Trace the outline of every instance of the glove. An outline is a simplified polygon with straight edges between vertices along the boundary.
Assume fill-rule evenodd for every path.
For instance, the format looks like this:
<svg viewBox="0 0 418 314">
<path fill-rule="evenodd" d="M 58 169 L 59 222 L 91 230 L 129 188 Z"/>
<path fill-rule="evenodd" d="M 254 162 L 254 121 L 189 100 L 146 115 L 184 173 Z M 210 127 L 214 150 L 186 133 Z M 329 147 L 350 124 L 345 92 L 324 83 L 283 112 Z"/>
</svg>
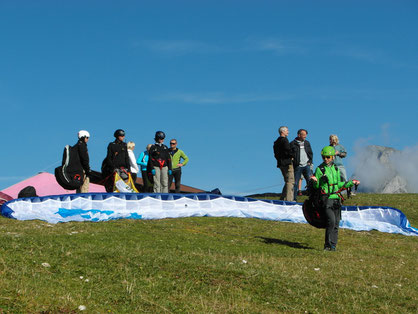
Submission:
<svg viewBox="0 0 418 314">
<path fill-rule="evenodd" d="M 151 171 L 152 175 L 155 175 L 156 173 L 155 169 L 152 169 Z"/>
<path fill-rule="evenodd" d="M 168 170 L 168 175 L 172 175 L 172 170 Z"/>
</svg>

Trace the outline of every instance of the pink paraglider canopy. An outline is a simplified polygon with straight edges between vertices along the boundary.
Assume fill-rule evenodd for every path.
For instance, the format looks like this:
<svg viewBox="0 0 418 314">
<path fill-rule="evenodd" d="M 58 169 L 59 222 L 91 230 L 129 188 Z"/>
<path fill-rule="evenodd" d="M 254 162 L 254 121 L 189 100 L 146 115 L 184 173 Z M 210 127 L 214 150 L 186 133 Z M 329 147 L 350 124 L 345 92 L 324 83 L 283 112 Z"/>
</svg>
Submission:
<svg viewBox="0 0 418 314">
<path fill-rule="evenodd" d="M 1 191 L 2 192 L 12 197 L 13 198 L 17 198 L 20 191 L 27 186 L 31 186 L 35 187 L 36 192 L 38 196 L 54 195 L 69 194 L 75 193 L 75 190 L 67 190 L 61 187 L 57 182 L 54 175 L 50 173 L 45 172 L 41 172 L 41 173 L 15 184 Z M 89 188 L 89 192 L 97 193 L 106 192 L 104 186 L 90 183 Z"/>
</svg>

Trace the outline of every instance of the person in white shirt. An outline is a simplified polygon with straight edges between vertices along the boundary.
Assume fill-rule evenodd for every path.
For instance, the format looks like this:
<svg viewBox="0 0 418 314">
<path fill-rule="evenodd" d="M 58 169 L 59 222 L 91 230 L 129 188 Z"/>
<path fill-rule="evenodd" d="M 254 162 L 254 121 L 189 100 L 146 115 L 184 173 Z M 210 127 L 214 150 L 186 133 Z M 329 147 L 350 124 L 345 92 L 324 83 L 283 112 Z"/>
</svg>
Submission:
<svg viewBox="0 0 418 314">
<path fill-rule="evenodd" d="M 134 183 L 136 183 L 137 175 L 137 173 L 140 171 L 136 162 L 136 158 L 133 151 L 135 147 L 135 143 L 133 142 L 128 142 L 127 145 L 128 149 L 128 153 L 130 168 L 131 175 Z"/>
</svg>

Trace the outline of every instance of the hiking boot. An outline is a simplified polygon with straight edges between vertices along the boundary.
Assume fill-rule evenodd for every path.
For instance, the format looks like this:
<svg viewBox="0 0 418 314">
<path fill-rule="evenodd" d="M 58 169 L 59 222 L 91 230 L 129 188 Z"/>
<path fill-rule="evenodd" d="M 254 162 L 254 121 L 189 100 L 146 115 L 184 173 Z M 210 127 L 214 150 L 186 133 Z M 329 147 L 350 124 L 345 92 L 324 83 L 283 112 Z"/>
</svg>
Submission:
<svg viewBox="0 0 418 314">
<path fill-rule="evenodd" d="M 336 251 L 336 247 L 332 247 L 334 246 L 330 247 L 324 247 L 324 251 Z"/>
</svg>

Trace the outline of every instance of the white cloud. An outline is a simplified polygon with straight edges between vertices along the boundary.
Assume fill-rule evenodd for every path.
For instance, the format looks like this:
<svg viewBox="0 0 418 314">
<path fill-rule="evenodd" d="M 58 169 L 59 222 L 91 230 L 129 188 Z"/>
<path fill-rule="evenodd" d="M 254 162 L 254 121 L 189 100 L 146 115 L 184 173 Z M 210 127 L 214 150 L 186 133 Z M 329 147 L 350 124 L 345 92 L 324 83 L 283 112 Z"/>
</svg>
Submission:
<svg viewBox="0 0 418 314">
<path fill-rule="evenodd" d="M 147 40 L 137 44 L 138 46 L 142 46 L 150 50 L 155 52 L 167 54 L 182 55 L 194 53 L 216 53 L 224 51 L 226 49 L 217 45 L 199 41 L 187 40 Z"/>
<path fill-rule="evenodd" d="M 201 105 L 210 104 L 230 104 L 253 103 L 271 101 L 279 101 L 288 100 L 294 97 L 290 94 L 273 94 L 269 95 L 247 94 L 228 94 L 221 92 L 207 92 L 205 93 L 176 93 L 168 94 L 154 98 L 155 101 L 176 101 L 184 103 L 197 104 L 203 104 Z"/>
<path fill-rule="evenodd" d="M 247 40 L 248 43 L 247 50 L 252 51 L 261 51 L 272 52 L 276 54 L 301 54 L 305 53 L 308 49 L 312 42 L 311 40 L 285 40 L 277 38 L 266 38 L 262 39 L 251 39 Z"/>
<path fill-rule="evenodd" d="M 350 46 L 352 47 L 341 47 L 338 45 L 333 49 L 329 52 L 333 55 L 355 59 L 370 63 L 383 63 L 387 62 L 387 61 L 382 52 L 377 50 L 360 47 Z"/>
<path fill-rule="evenodd" d="M 309 55 L 313 56 L 317 55 L 349 58 L 373 64 L 385 64 L 398 67 L 405 67 L 416 68 L 416 65 L 408 65 L 391 58 L 383 51 L 376 48 L 367 47 L 354 43 L 347 44 L 347 41 L 337 40 L 330 38 L 298 38 L 286 39 L 274 37 L 268 37 L 262 38 L 251 37 L 241 40 L 231 40 L 221 44 L 196 40 L 169 39 L 167 40 L 145 40 L 134 43 L 135 46 L 144 48 L 154 52 L 159 53 L 176 56 L 190 54 L 238 53 L 241 52 L 270 52 L 279 56 L 292 54 L 295 55 Z"/>
</svg>

